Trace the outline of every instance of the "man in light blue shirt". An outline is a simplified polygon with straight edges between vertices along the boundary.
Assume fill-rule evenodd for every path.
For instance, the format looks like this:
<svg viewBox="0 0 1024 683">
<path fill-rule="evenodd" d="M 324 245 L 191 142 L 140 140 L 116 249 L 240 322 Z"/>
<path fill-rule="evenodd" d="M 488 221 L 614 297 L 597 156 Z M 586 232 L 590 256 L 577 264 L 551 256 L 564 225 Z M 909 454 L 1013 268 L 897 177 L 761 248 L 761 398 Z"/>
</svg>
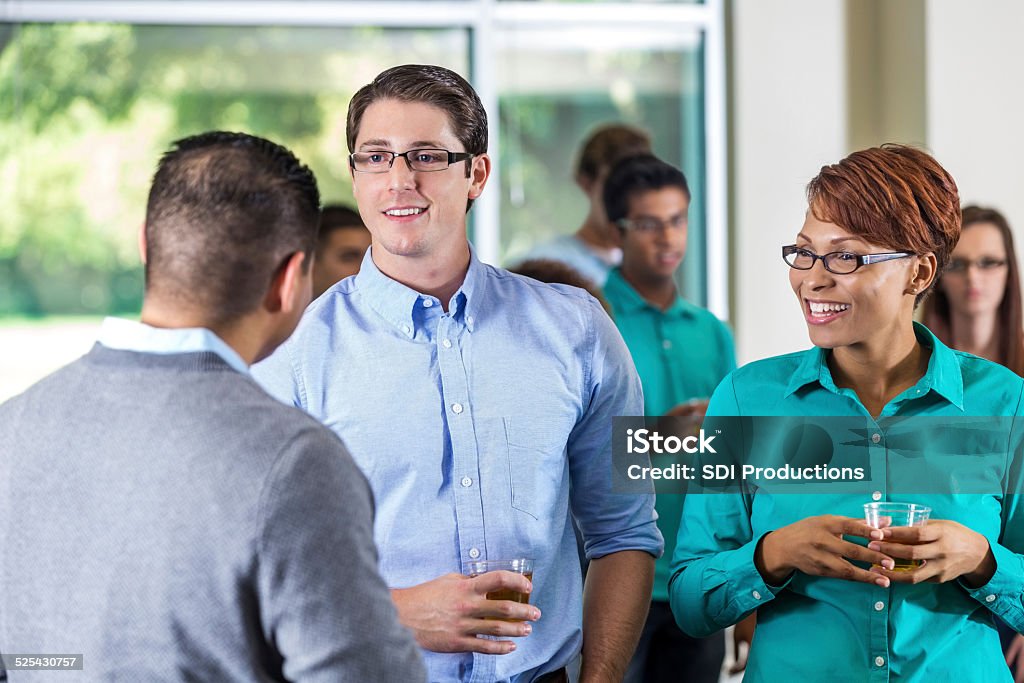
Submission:
<svg viewBox="0 0 1024 683">
<path fill-rule="evenodd" d="M 434 66 L 401 66 L 384 72 L 357 93 L 350 104 L 347 131 L 355 198 L 374 240 L 358 274 L 331 288 L 307 310 L 296 336 L 253 372 L 272 393 L 303 408 L 341 435 L 370 481 L 378 504 L 375 534 L 381 553 L 381 567 L 400 616 L 425 651 L 430 681 L 563 681 L 566 667 L 582 649 L 581 681 L 620 681 L 647 611 L 654 561 L 664 546 L 653 513 L 653 496 L 611 494 L 612 417 L 641 414 L 643 400 L 637 375 L 621 337 L 595 299 L 575 288 L 542 284 L 477 261 L 466 238 L 466 211 L 485 186 L 490 170 L 485 112 L 473 88 L 456 73 Z M 468 578 L 462 574 L 472 560 L 534 558 L 533 583 L 508 571 Z M 584 599 L 569 510 L 577 517 L 591 562 Z M 530 592 L 530 605 L 486 597 L 501 588 Z"/>
</svg>

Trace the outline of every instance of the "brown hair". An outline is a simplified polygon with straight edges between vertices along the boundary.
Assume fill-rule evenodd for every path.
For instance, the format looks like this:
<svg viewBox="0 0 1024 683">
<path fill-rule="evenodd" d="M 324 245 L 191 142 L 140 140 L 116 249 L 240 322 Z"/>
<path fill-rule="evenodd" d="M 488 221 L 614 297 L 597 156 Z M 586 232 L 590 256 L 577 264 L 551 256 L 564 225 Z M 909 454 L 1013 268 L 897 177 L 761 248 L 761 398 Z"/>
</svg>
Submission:
<svg viewBox="0 0 1024 683">
<path fill-rule="evenodd" d="M 446 68 L 432 65 L 402 65 L 388 69 L 381 73 L 370 83 L 358 90 L 349 103 L 346 129 L 347 145 L 350 152 L 354 152 L 362 118 L 367 108 L 377 100 L 392 99 L 404 102 L 418 102 L 431 105 L 443 110 L 448 117 L 454 133 L 467 152 L 475 156 L 486 153 L 488 146 L 488 129 L 487 114 L 479 97 L 471 85 L 460 75 Z M 465 173 L 469 178 L 472 159 L 465 161 Z M 468 199 L 467 212 L 472 205 L 473 200 Z"/>
<path fill-rule="evenodd" d="M 318 241 L 322 245 L 330 234 L 339 229 L 353 229 L 366 230 L 366 226 L 357 210 L 342 204 L 330 204 L 324 206 L 321 211 Z"/>
<path fill-rule="evenodd" d="M 546 283 L 565 284 L 583 289 L 593 296 L 610 316 L 612 314 L 610 305 L 604 297 L 599 287 L 595 283 L 572 267 L 562 262 L 550 259 L 528 259 L 509 271 Z"/>
<path fill-rule="evenodd" d="M 625 124 L 606 124 L 591 133 L 581 148 L 576 168 L 577 179 L 595 180 L 603 169 L 609 169 L 622 159 L 634 155 L 651 153 L 651 140 L 649 134 L 640 128 Z"/>
<path fill-rule="evenodd" d="M 935 255 L 939 273 L 945 267 L 959 238 L 961 227 L 958 189 L 951 175 L 927 152 L 913 147 L 890 143 L 852 153 L 838 163 L 823 167 L 807 186 L 808 205 L 818 220 L 835 223 L 866 241 L 892 249 L 922 255 L 930 252 Z M 915 305 L 921 302 L 934 285 L 934 279 L 932 285 L 917 295 Z"/>
<path fill-rule="evenodd" d="M 964 229 L 977 224 L 986 223 L 994 225 L 1002 235 L 1007 263 L 1007 276 L 1005 288 L 998 310 L 997 329 L 1000 333 L 998 362 L 1019 375 L 1024 375 L 1024 318 L 1020 285 L 1020 276 L 1011 228 L 1003 214 L 994 209 L 970 205 L 962 210 L 962 224 Z M 942 288 L 936 285 L 935 291 L 925 304 L 922 320 L 946 344 L 952 343 L 950 302 Z"/>
</svg>

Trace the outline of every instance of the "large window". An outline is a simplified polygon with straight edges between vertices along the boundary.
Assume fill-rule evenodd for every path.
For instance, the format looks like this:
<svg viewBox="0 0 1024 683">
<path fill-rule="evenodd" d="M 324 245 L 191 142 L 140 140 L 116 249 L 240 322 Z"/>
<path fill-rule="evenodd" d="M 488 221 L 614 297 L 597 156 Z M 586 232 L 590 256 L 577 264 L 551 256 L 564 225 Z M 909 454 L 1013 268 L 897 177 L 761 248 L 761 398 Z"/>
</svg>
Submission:
<svg viewBox="0 0 1024 683">
<path fill-rule="evenodd" d="M 344 133 L 344 116 L 350 94 L 387 66 L 411 62 L 443 64 L 472 80 L 490 113 L 495 178 L 472 212 L 471 236 L 482 259 L 505 264 L 536 240 L 579 227 L 586 202 L 572 181 L 572 161 L 577 145 L 595 124 L 619 120 L 641 125 L 652 133 L 657 153 L 685 170 L 693 188 L 690 247 L 681 282 L 685 295 L 725 316 L 724 121 L 720 2 L 517 2 L 502 0 L 335 2 L 261 2 L 169 0 L 121 1 L 0 0 L 0 225 L 0 346 L 42 352 L 0 362 L 0 400 L 69 359 L 61 348 L 82 352 L 101 315 L 138 313 L 143 282 L 136 247 L 149 181 L 159 155 L 174 139 L 208 129 L 243 130 L 289 145 L 316 172 L 325 201 L 351 201 Z"/>
</svg>

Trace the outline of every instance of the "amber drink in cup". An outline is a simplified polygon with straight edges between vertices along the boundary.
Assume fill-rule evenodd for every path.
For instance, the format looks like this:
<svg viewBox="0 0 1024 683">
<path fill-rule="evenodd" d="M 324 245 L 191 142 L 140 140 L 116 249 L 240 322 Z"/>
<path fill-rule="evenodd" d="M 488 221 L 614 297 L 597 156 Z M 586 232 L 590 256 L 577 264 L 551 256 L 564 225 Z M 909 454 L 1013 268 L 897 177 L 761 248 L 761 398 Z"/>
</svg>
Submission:
<svg viewBox="0 0 1024 683">
<path fill-rule="evenodd" d="M 867 524 L 872 527 L 880 529 L 890 527 L 905 527 L 922 526 L 926 524 L 930 516 L 931 508 L 923 505 L 911 503 L 881 502 L 872 502 L 864 505 L 865 517 Z M 921 565 L 921 561 L 893 557 L 894 565 L 893 571 L 912 571 Z"/>
<path fill-rule="evenodd" d="M 471 577 L 475 577 L 490 571 L 509 571 L 523 575 L 532 582 L 534 566 L 534 560 L 529 558 L 512 558 L 514 559 L 472 561 L 465 564 L 463 573 Z M 488 600 L 507 600 L 523 604 L 529 604 L 529 594 L 510 589 L 502 589 L 485 594 Z M 497 617 L 491 618 L 507 621 L 520 621 L 513 619 L 501 619 Z"/>
</svg>

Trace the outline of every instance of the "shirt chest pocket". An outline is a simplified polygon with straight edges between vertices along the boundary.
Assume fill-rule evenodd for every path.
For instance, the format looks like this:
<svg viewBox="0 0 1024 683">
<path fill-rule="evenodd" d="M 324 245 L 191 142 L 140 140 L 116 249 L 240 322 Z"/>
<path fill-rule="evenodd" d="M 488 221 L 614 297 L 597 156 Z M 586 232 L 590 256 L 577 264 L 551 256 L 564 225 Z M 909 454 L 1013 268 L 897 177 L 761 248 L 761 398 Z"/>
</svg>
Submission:
<svg viewBox="0 0 1024 683">
<path fill-rule="evenodd" d="M 499 418 L 492 426 L 500 428 L 500 434 L 504 439 L 505 469 L 503 478 L 507 483 L 506 496 L 510 494 L 511 508 L 538 520 L 548 516 L 558 502 L 568 494 L 568 470 L 566 454 L 566 446 L 571 427 L 556 420 L 532 421 L 525 418 Z"/>
</svg>

